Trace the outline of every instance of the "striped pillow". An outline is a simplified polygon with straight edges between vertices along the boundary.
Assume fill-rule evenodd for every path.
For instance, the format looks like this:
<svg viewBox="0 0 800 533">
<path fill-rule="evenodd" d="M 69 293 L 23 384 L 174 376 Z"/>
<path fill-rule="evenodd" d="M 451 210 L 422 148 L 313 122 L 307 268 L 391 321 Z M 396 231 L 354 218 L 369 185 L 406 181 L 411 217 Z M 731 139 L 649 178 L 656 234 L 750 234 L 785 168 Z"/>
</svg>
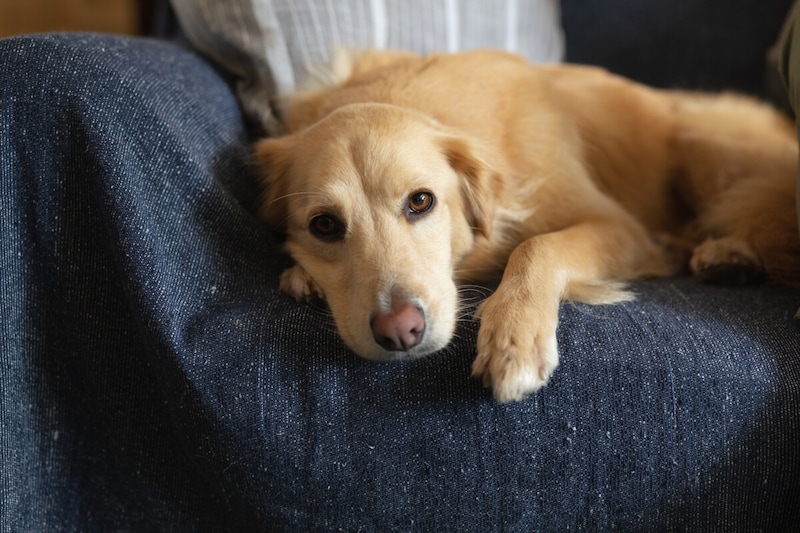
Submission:
<svg viewBox="0 0 800 533">
<path fill-rule="evenodd" d="M 432 51 L 455 51 L 474 48 L 498 48 L 516 52 L 535 62 L 556 62 L 563 58 L 563 37 L 560 29 L 558 0 L 171 0 L 182 27 L 192 44 L 235 75 L 239 81 L 238 92 L 246 113 L 259 124 L 266 124 L 269 119 L 269 106 L 264 104 L 271 95 L 290 91 L 314 76 L 320 66 L 328 65 L 331 51 L 339 47 L 359 49 L 403 49 L 426 53 Z"/>
</svg>

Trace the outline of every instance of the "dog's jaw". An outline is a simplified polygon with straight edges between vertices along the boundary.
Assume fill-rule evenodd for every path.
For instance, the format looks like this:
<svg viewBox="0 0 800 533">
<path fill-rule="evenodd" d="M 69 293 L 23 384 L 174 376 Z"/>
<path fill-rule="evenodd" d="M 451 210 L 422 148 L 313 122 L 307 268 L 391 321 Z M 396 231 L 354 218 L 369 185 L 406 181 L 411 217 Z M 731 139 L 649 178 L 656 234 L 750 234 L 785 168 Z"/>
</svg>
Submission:
<svg viewBox="0 0 800 533">
<path fill-rule="evenodd" d="M 418 285 L 418 290 L 404 288 L 402 284 L 380 291 L 382 295 L 376 308 L 373 309 L 373 317 L 390 315 L 411 311 L 411 316 L 422 316 L 424 331 L 419 337 L 419 343 L 407 349 L 388 348 L 374 335 L 375 344 L 368 343 L 370 355 L 360 354 L 371 360 L 383 361 L 415 359 L 430 355 L 446 347 L 451 341 L 455 327 L 455 305 L 450 304 L 456 300 L 455 284 L 450 288 L 437 286 L 441 294 L 436 295 L 428 294 L 421 296 L 424 286 Z"/>
<path fill-rule="evenodd" d="M 365 314 L 360 319 L 350 320 L 349 313 L 338 313 L 334 312 L 334 316 L 344 316 L 344 320 L 337 320 L 336 324 L 339 335 L 356 354 L 365 359 L 380 362 L 411 360 L 425 357 L 441 350 L 449 344 L 454 334 L 456 305 L 448 302 L 456 302 L 456 290 L 454 282 L 450 287 L 437 287 L 442 290 L 437 297 L 424 298 L 416 295 L 412 291 L 394 286 L 391 290 L 382 291 L 371 314 Z M 406 350 L 387 349 L 379 343 L 374 334 L 369 331 L 371 321 L 370 317 L 405 304 L 419 309 L 425 323 L 424 332 L 419 343 Z M 282 291 L 300 301 L 325 300 L 325 294 L 309 273 L 298 263 L 283 272 L 280 281 L 280 287 Z"/>
</svg>

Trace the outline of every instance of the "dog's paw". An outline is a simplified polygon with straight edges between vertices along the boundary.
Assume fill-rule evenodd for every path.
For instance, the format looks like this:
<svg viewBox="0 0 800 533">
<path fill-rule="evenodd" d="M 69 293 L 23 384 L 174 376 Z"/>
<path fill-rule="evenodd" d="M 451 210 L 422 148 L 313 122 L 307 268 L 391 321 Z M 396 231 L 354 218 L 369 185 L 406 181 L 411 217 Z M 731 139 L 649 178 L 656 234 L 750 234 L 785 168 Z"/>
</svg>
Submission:
<svg viewBox="0 0 800 533">
<path fill-rule="evenodd" d="M 303 268 L 298 265 L 294 265 L 283 272 L 280 278 L 280 288 L 283 292 L 292 296 L 298 301 L 305 300 L 324 299 L 324 294 L 317 284 Z"/>
<path fill-rule="evenodd" d="M 513 312 L 503 302 L 493 301 L 495 295 L 487 300 L 480 311 L 481 324 L 478 335 L 478 354 L 472 366 L 472 376 L 482 377 L 484 386 L 492 388 L 495 397 L 499 402 L 517 401 L 545 386 L 558 364 L 558 354 L 556 338 L 557 311 L 548 313 L 540 309 L 515 307 Z"/>
<path fill-rule="evenodd" d="M 716 239 L 708 239 L 695 248 L 690 263 L 690 267 L 694 275 L 703 281 L 728 284 L 743 284 L 756 281 L 765 275 L 763 266 L 756 253 L 749 244 L 740 238 L 732 237 L 725 237 Z"/>
</svg>

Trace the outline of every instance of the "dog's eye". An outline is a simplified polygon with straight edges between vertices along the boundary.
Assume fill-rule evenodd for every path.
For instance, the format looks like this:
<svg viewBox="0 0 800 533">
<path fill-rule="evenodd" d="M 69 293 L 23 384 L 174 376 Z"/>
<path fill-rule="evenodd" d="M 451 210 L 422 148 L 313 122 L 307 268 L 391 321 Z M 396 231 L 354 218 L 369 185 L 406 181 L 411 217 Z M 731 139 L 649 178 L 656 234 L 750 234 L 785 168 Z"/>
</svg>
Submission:
<svg viewBox="0 0 800 533">
<path fill-rule="evenodd" d="M 410 214 L 415 215 L 421 214 L 430 211 L 434 205 L 435 201 L 435 198 L 433 194 L 427 191 L 419 191 L 412 194 L 409 198 L 408 205 Z"/>
<path fill-rule="evenodd" d="M 343 223 L 334 216 L 327 214 L 322 214 L 314 217 L 311 221 L 309 227 L 310 232 L 315 236 L 320 239 L 328 241 L 335 241 L 343 239 L 345 235 L 345 227 Z"/>
</svg>

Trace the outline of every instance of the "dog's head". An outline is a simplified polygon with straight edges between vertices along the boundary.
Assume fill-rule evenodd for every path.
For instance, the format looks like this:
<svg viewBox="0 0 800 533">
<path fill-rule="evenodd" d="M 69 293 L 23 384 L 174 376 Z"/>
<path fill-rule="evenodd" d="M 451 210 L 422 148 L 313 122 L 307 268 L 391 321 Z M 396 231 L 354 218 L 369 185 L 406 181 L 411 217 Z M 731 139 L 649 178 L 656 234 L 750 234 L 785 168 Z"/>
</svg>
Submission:
<svg viewBox="0 0 800 533">
<path fill-rule="evenodd" d="M 342 339 L 360 356 L 374 360 L 391 360 L 423 356 L 447 346 L 455 329 L 458 301 L 453 269 L 474 244 L 476 235 L 488 235 L 490 222 L 487 168 L 468 141 L 452 134 L 424 115 L 387 104 L 351 104 L 335 111 L 311 127 L 293 135 L 259 142 L 255 150 L 264 172 L 265 188 L 260 217 L 274 230 L 285 233 L 287 249 L 297 264 L 283 274 L 281 288 L 298 298 L 317 295 L 327 300 Z"/>
</svg>

